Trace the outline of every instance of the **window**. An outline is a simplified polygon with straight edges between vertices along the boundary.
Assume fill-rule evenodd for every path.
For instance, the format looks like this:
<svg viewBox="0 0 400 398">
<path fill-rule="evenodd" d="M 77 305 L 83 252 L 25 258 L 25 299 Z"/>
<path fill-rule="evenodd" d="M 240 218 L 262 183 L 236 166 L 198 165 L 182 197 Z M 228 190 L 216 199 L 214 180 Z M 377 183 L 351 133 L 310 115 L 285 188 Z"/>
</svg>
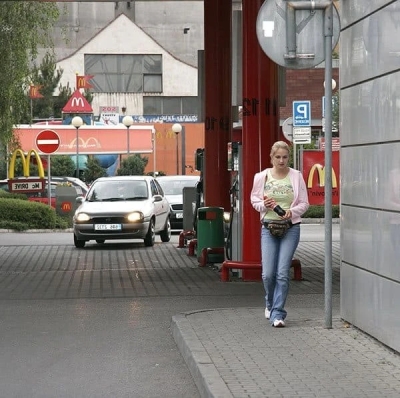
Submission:
<svg viewBox="0 0 400 398">
<path fill-rule="evenodd" d="M 145 96 L 143 99 L 143 115 L 199 115 L 198 102 L 199 100 L 197 96 L 183 97 L 175 97 Z"/>
<path fill-rule="evenodd" d="M 94 92 L 113 93 L 140 93 L 144 92 L 155 93 L 162 93 L 162 56 L 157 54 L 153 55 L 111 54 L 107 55 L 97 54 L 85 54 L 84 58 L 85 66 L 85 75 L 93 75 L 91 82 Z"/>
</svg>

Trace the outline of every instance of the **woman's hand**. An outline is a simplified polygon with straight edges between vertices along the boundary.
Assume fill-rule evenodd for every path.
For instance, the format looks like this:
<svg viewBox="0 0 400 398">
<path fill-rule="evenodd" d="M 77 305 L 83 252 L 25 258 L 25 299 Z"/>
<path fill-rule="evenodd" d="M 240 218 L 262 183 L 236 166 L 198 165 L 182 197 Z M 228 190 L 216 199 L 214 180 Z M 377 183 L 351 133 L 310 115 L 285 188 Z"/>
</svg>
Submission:
<svg viewBox="0 0 400 398">
<path fill-rule="evenodd" d="M 269 209 L 273 210 L 274 208 L 275 206 L 276 208 L 276 203 L 274 199 L 269 198 L 266 196 L 264 196 L 264 206 Z"/>
<path fill-rule="evenodd" d="M 292 218 L 292 214 L 291 210 L 287 210 L 284 216 L 282 216 L 282 219 L 286 220 L 290 220 Z"/>
</svg>

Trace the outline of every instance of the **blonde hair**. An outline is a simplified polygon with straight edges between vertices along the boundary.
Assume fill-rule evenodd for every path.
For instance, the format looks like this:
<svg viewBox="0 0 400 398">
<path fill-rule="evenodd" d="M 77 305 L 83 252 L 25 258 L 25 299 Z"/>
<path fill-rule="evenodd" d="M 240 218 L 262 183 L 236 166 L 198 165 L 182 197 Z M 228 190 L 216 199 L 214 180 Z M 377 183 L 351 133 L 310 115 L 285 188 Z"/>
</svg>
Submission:
<svg viewBox="0 0 400 398">
<path fill-rule="evenodd" d="M 286 142 L 282 141 L 277 141 L 272 145 L 270 154 L 271 160 L 275 153 L 278 149 L 286 149 L 290 155 L 290 148 L 288 144 Z"/>
</svg>

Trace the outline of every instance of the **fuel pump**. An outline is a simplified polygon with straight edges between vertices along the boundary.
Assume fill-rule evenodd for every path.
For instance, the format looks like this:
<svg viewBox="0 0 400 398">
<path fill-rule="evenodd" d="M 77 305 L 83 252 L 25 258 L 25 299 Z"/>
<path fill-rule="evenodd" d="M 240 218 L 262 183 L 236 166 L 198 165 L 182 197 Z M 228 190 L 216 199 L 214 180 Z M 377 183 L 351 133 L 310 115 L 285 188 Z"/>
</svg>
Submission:
<svg viewBox="0 0 400 398">
<path fill-rule="evenodd" d="M 242 146 L 240 142 L 228 142 L 228 169 L 231 173 L 230 203 L 231 207 L 225 250 L 226 250 L 226 259 L 234 261 L 241 261 L 242 257 L 242 207 L 243 203 L 242 198 L 242 172 L 241 168 L 242 160 Z"/>
</svg>

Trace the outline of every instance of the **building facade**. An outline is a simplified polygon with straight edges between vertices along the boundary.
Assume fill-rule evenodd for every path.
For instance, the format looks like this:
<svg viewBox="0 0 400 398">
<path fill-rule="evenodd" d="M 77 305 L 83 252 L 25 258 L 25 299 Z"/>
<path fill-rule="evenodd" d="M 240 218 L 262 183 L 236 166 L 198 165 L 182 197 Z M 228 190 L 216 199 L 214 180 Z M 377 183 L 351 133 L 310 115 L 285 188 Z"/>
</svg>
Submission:
<svg viewBox="0 0 400 398">
<path fill-rule="evenodd" d="M 350 0 L 341 2 L 340 80 L 341 110 L 341 259 L 341 314 L 342 318 L 396 350 L 400 351 L 400 308 L 397 302 L 400 297 L 400 247 L 399 243 L 400 231 L 400 136 L 400 102 L 399 98 L 400 78 L 400 1 L 378 0 Z"/>
</svg>

